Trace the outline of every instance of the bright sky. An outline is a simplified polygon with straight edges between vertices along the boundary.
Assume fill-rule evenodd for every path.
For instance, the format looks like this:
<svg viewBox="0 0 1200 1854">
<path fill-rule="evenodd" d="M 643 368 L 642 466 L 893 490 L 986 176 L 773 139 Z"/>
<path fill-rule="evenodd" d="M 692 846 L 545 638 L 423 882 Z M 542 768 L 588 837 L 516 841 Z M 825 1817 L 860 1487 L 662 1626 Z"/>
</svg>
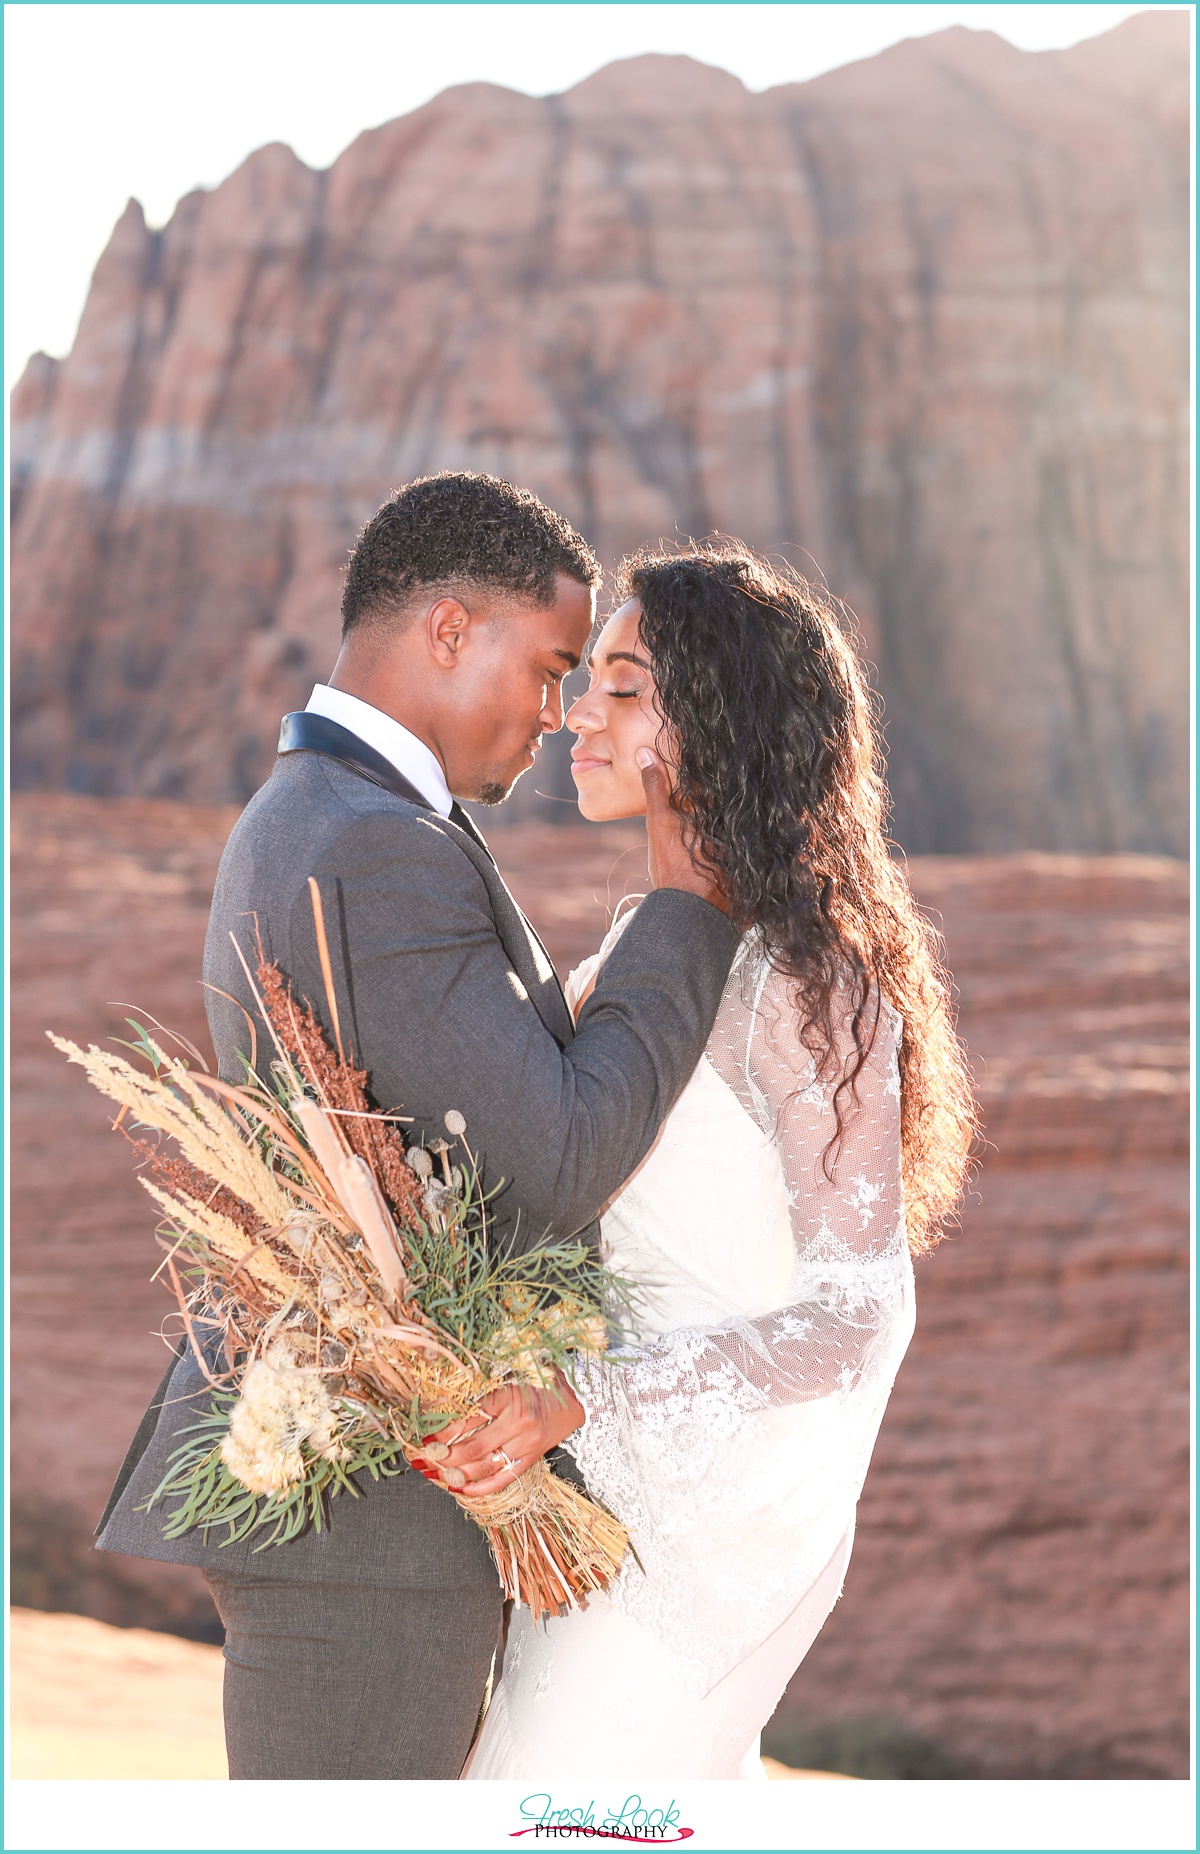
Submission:
<svg viewBox="0 0 1200 1854">
<path fill-rule="evenodd" d="M 219 183 L 254 149 L 271 140 L 287 141 L 310 166 L 326 167 L 360 131 L 410 110 L 452 84 L 485 79 L 538 95 L 563 90 L 611 60 L 651 51 L 685 53 L 738 74 L 751 90 L 804 79 L 954 23 L 995 31 L 1025 50 L 1064 47 L 1109 29 L 1143 6 L 1083 4 L 823 4 L 816 0 L 691 4 L 509 3 L 307 3 L 55 4 L 19 0 L 4 6 L 5 91 L 6 377 L 11 385 L 35 348 L 62 355 L 71 344 L 93 266 L 129 196 L 140 199 L 152 224 L 164 223 L 183 192 Z"/>
</svg>

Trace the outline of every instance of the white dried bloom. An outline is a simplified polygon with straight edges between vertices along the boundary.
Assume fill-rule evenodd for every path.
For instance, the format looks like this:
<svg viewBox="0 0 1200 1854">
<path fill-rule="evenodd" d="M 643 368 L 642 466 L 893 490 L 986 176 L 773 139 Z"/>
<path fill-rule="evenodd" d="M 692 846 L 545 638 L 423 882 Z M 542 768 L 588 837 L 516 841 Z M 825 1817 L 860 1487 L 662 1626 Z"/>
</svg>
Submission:
<svg viewBox="0 0 1200 1854">
<path fill-rule="evenodd" d="M 465 1117 L 457 1110 L 450 1110 L 444 1116 L 444 1124 L 448 1132 L 454 1137 L 458 1137 L 465 1133 L 466 1127 Z"/>
<path fill-rule="evenodd" d="M 565 1346 L 592 1354 L 604 1351 L 608 1343 L 607 1327 L 603 1318 L 598 1315 L 584 1316 L 582 1305 L 575 1296 L 568 1295 L 538 1316 L 538 1322 L 550 1338 Z"/>
<path fill-rule="evenodd" d="M 544 1379 L 548 1356 L 538 1343 L 540 1328 L 537 1322 L 510 1322 L 498 1327 L 493 1337 L 490 1348 L 506 1368 L 522 1379 L 536 1382 Z"/>
<path fill-rule="evenodd" d="M 410 1167 L 419 1177 L 427 1178 L 432 1175 L 433 1167 L 433 1161 L 428 1151 L 421 1147 L 414 1147 L 409 1149 L 407 1157 Z"/>
<path fill-rule="evenodd" d="M 454 1192 L 451 1186 L 431 1178 L 425 1187 L 423 1194 L 427 1214 L 434 1220 L 440 1219 L 444 1221 L 454 1204 Z"/>
<path fill-rule="evenodd" d="M 491 1348 L 498 1356 L 502 1356 L 515 1347 L 519 1347 L 524 1342 L 526 1328 L 518 1327 L 514 1322 L 508 1321 L 496 1328 L 491 1341 Z"/>
<path fill-rule="evenodd" d="M 305 1443 L 312 1454 L 341 1459 L 346 1454 L 334 1443 L 338 1415 L 321 1375 L 296 1365 L 289 1344 L 281 1339 L 248 1369 L 221 1451 L 222 1460 L 232 1475 L 254 1494 L 280 1494 L 305 1476 L 305 1463 L 300 1444 Z"/>
<path fill-rule="evenodd" d="M 580 1323 L 576 1333 L 576 1348 L 590 1354 L 599 1354 L 608 1348 L 608 1335 L 606 1323 L 600 1316 L 591 1316 Z"/>
</svg>

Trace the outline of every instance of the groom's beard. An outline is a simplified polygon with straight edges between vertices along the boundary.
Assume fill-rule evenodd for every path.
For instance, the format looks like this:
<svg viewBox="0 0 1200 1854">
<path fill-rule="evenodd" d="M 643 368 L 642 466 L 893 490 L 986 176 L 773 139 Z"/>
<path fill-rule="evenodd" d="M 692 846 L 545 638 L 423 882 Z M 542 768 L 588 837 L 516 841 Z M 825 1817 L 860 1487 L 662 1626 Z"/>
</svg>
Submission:
<svg viewBox="0 0 1200 1854">
<path fill-rule="evenodd" d="M 475 802 L 488 807 L 494 807 L 505 801 L 528 768 L 520 766 L 506 781 L 495 776 L 483 779 L 475 798 Z"/>
<path fill-rule="evenodd" d="M 504 802 L 511 793 L 522 776 L 532 768 L 520 766 L 505 780 L 494 775 L 483 780 L 473 801 L 485 806 L 494 807 Z M 536 750 L 540 745 L 542 737 L 539 733 L 529 744 Z"/>
</svg>

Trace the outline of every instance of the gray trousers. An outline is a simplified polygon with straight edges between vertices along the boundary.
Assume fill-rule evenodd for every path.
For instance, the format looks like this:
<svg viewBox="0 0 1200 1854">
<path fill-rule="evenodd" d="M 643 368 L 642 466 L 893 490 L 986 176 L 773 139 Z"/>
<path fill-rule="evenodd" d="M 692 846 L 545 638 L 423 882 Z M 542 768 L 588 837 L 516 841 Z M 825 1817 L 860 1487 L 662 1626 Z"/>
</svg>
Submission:
<svg viewBox="0 0 1200 1854">
<path fill-rule="evenodd" d="M 231 1780 L 457 1779 L 472 1742 L 486 1692 L 502 1614 L 502 1588 L 398 1588 L 227 1577 L 215 1572 L 206 1575 L 225 1629 L 224 1717 Z"/>
</svg>

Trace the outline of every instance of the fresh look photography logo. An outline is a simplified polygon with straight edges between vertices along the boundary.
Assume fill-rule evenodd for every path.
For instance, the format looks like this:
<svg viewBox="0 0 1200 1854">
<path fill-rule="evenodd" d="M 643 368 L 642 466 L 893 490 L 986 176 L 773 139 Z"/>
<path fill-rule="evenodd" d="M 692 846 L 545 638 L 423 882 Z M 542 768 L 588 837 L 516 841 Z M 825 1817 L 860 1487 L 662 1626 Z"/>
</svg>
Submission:
<svg viewBox="0 0 1200 1854">
<path fill-rule="evenodd" d="M 645 1844 L 664 1845 L 685 1841 L 693 1836 L 694 1829 L 681 1825 L 678 1808 L 673 1798 L 662 1807 L 648 1803 L 637 1793 L 628 1794 L 621 1806 L 598 1810 L 594 1799 L 582 1805 L 562 1805 L 548 1792 L 533 1793 L 522 1800 L 519 1810 L 525 1825 L 510 1832 L 510 1838 L 532 1836 L 535 1840 L 564 1838 L 607 1839 Z"/>
</svg>

